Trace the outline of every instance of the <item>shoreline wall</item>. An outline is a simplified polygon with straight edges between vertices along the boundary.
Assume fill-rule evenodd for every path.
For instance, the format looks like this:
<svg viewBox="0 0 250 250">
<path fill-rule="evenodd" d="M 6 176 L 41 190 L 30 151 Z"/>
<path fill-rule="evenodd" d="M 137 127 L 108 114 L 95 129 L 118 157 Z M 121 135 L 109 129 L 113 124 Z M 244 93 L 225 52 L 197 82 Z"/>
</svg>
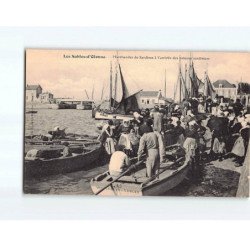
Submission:
<svg viewBox="0 0 250 250">
<path fill-rule="evenodd" d="M 34 103 L 30 102 L 26 102 L 25 108 L 28 109 L 32 109 L 32 105 L 33 107 L 33 109 L 47 109 L 51 108 L 51 104 L 50 103 L 46 103 L 32 102 Z"/>
</svg>

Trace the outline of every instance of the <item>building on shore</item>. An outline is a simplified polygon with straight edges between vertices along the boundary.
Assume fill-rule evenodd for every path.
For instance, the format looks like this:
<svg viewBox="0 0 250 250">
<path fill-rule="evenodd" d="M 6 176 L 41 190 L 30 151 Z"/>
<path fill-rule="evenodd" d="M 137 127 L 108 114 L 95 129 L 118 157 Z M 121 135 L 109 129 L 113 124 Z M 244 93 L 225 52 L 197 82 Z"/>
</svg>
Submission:
<svg viewBox="0 0 250 250">
<path fill-rule="evenodd" d="M 31 102 L 48 103 L 52 103 L 54 99 L 53 99 L 54 97 L 52 93 L 48 92 L 43 92 L 43 91 L 42 87 L 38 84 L 39 85 L 27 85 L 26 88 L 26 102 Z"/>
<path fill-rule="evenodd" d="M 219 96 L 223 96 L 225 98 L 236 100 L 237 96 L 237 88 L 235 84 L 232 84 L 230 83 L 226 80 L 218 80 L 212 84 L 215 90 L 217 95 Z"/>
<path fill-rule="evenodd" d="M 45 93 L 41 93 L 40 96 L 40 102 L 43 103 L 52 103 L 54 99 L 53 98 L 53 94 L 49 92 L 43 92 Z"/>
<path fill-rule="evenodd" d="M 39 85 L 27 85 L 26 88 L 26 102 L 39 102 L 40 100 L 40 96 L 42 93 L 42 87 Z"/>
<path fill-rule="evenodd" d="M 163 96 L 160 89 L 159 91 L 140 91 L 138 97 L 139 101 L 138 99 L 139 108 L 142 109 L 148 108 L 150 109 L 154 108 L 155 105 L 158 105 L 159 107 L 167 105 L 167 104 L 172 102 L 172 100 L 168 98 L 163 97 Z"/>
</svg>

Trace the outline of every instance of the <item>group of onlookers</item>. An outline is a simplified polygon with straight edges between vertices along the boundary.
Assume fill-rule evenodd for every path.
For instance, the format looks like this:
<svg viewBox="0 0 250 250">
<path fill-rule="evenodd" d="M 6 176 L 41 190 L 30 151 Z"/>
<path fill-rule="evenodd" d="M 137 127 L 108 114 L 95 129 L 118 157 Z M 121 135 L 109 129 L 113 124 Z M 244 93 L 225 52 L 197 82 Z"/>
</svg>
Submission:
<svg viewBox="0 0 250 250">
<path fill-rule="evenodd" d="M 126 121 L 110 120 L 103 126 L 99 139 L 105 145 L 106 151 L 110 156 L 116 151 L 123 152 L 120 164 L 122 166 L 126 157 L 137 157 L 139 161 L 145 151 L 147 155 L 146 163 L 148 176 L 155 174 L 161 161 L 163 161 L 165 156 L 165 147 L 177 144 L 183 147 L 186 153 L 186 160 L 190 162 L 195 171 L 199 166 L 199 161 L 206 158 L 209 153 L 210 160 L 218 158 L 221 160 L 231 155 L 235 157 L 238 163 L 242 165 L 248 144 L 249 132 L 249 124 L 247 120 L 244 108 L 239 100 L 228 104 L 220 103 L 217 97 L 213 101 L 210 97 L 206 98 L 201 97 L 184 100 L 179 104 L 172 104 L 162 108 L 155 106 L 153 110 L 146 109 L 142 111 L 137 111 L 133 113 L 134 119 Z M 116 173 L 122 172 L 123 166 L 118 172 L 116 164 Z M 112 164 L 110 164 L 110 170 L 112 173 Z"/>
</svg>

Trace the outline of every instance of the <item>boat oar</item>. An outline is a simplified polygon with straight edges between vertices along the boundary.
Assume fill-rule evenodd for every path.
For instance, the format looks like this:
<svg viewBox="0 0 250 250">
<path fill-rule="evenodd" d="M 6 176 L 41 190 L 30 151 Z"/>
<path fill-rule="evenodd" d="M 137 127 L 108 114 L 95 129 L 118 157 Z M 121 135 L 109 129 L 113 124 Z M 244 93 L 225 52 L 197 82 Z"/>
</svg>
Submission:
<svg viewBox="0 0 250 250">
<path fill-rule="evenodd" d="M 107 185 L 99 190 L 99 191 L 94 194 L 97 195 L 101 193 L 103 191 L 108 187 L 118 180 L 127 173 L 132 170 L 144 162 L 142 161 L 137 162 L 136 164 L 134 164 L 131 166 L 125 171 L 120 175 L 117 177 Z"/>
</svg>

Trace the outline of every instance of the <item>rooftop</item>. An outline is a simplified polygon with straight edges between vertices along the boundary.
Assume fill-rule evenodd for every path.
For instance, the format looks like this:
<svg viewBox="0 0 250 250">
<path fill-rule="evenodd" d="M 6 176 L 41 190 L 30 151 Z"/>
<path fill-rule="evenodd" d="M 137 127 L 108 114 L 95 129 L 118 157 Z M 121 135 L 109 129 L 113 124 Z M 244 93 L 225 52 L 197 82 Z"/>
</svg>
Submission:
<svg viewBox="0 0 250 250">
<path fill-rule="evenodd" d="M 163 100 L 169 103 L 173 103 L 175 101 L 171 98 L 166 97 L 162 97 L 158 99 Z"/>
<path fill-rule="evenodd" d="M 235 85 L 230 83 L 226 80 L 217 80 L 217 81 L 213 83 L 213 85 L 215 88 L 219 88 L 221 83 L 222 87 L 223 88 L 236 88 L 236 86 Z"/>
<path fill-rule="evenodd" d="M 27 85 L 26 90 L 35 90 L 39 88 L 40 87 L 41 89 L 41 86 L 39 85 Z"/>
<path fill-rule="evenodd" d="M 141 91 L 140 94 L 141 96 L 146 97 L 157 97 L 159 93 L 159 91 Z"/>
</svg>

